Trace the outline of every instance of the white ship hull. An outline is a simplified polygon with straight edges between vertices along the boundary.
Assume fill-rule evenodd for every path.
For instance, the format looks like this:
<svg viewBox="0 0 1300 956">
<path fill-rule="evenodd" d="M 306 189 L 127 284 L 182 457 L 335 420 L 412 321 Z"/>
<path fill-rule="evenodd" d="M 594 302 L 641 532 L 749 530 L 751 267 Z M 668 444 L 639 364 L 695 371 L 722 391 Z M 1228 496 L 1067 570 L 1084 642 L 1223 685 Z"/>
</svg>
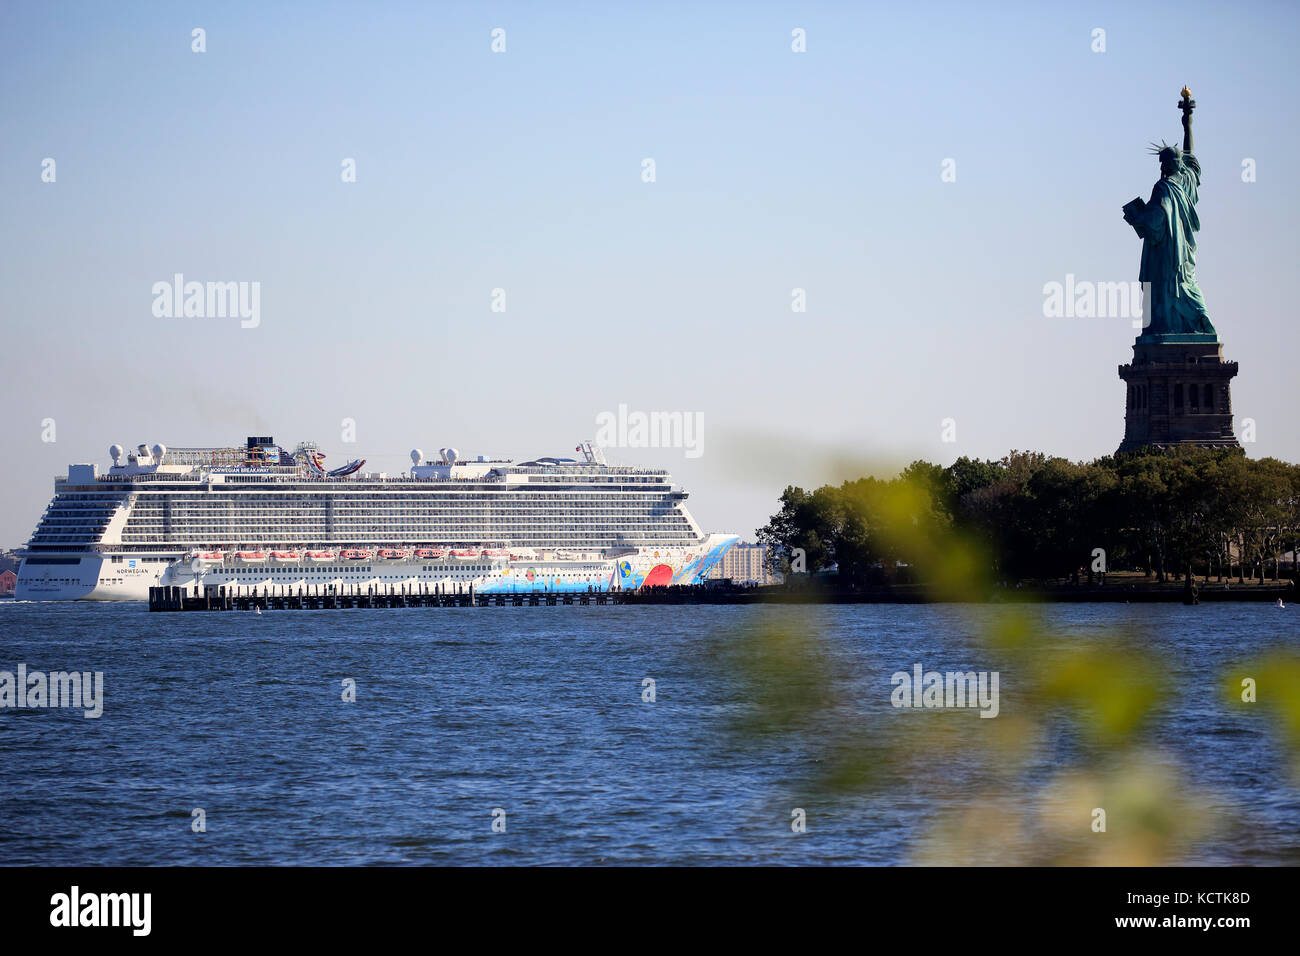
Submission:
<svg viewBox="0 0 1300 956">
<path fill-rule="evenodd" d="M 70 557 L 76 564 L 23 564 L 16 584 L 15 599 L 35 601 L 147 601 L 149 588 L 156 585 L 247 589 L 324 589 L 353 590 L 438 587 L 446 591 L 473 587 L 477 593 L 607 590 L 692 584 L 700 580 L 738 539 L 736 535 L 712 534 L 698 547 L 661 549 L 644 548 L 618 558 L 567 558 L 548 555 L 525 559 L 430 560 L 309 562 L 252 566 L 233 562 L 197 568 L 182 556 L 165 563 L 152 556 L 123 554 L 118 561 L 98 556 Z"/>
<path fill-rule="evenodd" d="M 99 556 L 59 556 L 52 560 L 76 563 L 33 563 L 25 560 L 19 570 L 14 596 L 16 600 L 43 601 L 91 600 L 98 601 L 147 601 L 149 587 L 160 584 L 167 565 L 150 558 L 147 562 L 143 556 L 128 556 L 119 564 Z"/>
</svg>

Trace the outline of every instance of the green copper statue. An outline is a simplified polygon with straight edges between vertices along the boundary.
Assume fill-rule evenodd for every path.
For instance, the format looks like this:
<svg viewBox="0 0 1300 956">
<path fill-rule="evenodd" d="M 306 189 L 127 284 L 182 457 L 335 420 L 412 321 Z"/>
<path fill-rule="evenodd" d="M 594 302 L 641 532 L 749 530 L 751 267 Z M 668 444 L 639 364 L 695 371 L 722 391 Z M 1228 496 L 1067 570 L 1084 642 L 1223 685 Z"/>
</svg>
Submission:
<svg viewBox="0 0 1300 956">
<path fill-rule="evenodd" d="M 1184 138 L 1182 151 L 1165 143 L 1153 148 L 1160 162 L 1161 178 L 1154 186 L 1149 203 L 1136 199 L 1124 206 L 1124 216 L 1143 241 L 1139 278 L 1146 291 L 1145 312 L 1146 326 L 1139 340 L 1217 341 L 1217 334 L 1210 320 L 1195 276 L 1196 232 L 1201 228 L 1196 208 L 1201 169 L 1194 155 L 1191 122 L 1195 103 L 1190 97 L 1190 90 L 1184 86 L 1180 103 Z"/>
</svg>

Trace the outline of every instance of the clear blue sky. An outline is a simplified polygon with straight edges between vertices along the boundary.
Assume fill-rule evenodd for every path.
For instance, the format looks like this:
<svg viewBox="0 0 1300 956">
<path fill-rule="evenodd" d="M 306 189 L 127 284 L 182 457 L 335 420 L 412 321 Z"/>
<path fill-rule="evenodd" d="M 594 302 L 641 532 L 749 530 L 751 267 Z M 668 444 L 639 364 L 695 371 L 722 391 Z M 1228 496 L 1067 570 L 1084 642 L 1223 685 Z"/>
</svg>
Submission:
<svg viewBox="0 0 1300 956">
<path fill-rule="evenodd" d="M 1236 412 L 1258 422 L 1250 455 L 1300 459 L 1294 400 L 1299 132 L 1295 105 L 1300 15 L 1293 4 L 568 4 L 7 4 L 0 8 L 0 264 L 7 465 L 0 474 L 0 546 L 25 541 L 68 461 L 105 461 L 109 443 L 229 444 L 255 433 L 319 441 L 334 465 L 352 456 L 400 472 L 412 447 L 524 458 L 565 452 L 594 433 L 596 413 L 619 407 L 703 412 L 706 452 L 614 450 L 612 458 L 673 468 L 704 527 L 753 535 L 785 483 L 828 478 L 834 461 L 997 457 L 1016 447 L 1087 459 L 1114 451 L 1122 434 L 1123 387 L 1115 367 L 1129 358 L 1133 332 L 1126 319 L 1044 319 L 1042 286 L 1069 273 L 1098 282 L 1136 279 L 1140 243 L 1120 218 L 1120 205 L 1148 193 L 1158 173 L 1146 143 L 1180 136 L 1176 99 L 1184 82 L 1193 88 L 1202 183 L 1199 277 L 1212 317 L 1241 373 L 1233 388 Z M 155 319 L 151 286 L 179 271 L 189 279 L 261 282 L 261 327 L 249 330 L 230 319 Z M 357 444 L 340 442 L 342 418 L 357 420 Z M 793 287 L 807 289 L 808 312 L 790 312 Z M 207 53 L 191 53 L 191 28 L 206 29 Z M 957 419 L 957 443 L 939 441 L 943 418 Z M 356 158 L 357 183 L 339 181 L 343 158 Z M 41 183 L 42 158 L 57 160 L 57 183 Z M 793 28 L 807 30 L 807 53 L 790 52 Z M 507 53 L 490 52 L 494 27 L 506 29 Z M 506 313 L 489 310 L 495 287 L 507 289 Z M 656 160 L 657 182 L 641 182 L 642 158 Z M 941 162 L 956 159 L 957 182 L 941 183 Z M 1240 181 L 1245 157 L 1257 160 L 1257 182 Z M 1091 52 L 1095 27 L 1106 29 L 1106 53 Z M 44 418 L 56 420 L 56 442 L 41 442 Z"/>
</svg>

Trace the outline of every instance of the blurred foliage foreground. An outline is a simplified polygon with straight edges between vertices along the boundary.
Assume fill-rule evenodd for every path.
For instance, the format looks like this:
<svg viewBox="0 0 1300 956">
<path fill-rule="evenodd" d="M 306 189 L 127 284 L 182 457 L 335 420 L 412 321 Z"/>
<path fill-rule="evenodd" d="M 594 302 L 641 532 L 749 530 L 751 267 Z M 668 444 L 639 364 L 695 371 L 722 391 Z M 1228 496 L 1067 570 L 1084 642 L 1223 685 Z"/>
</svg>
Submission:
<svg viewBox="0 0 1300 956">
<path fill-rule="evenodd" d="M 1000 713 L 993 719 L 932 709 L 902 714 L 888 706 L 890 685 L 883 684 L 863 715 L 861 681 L 850 680 L 839 650 L 813 627 L 819 612 L 768 609 L 761 625 L 739 634 L 721 635 L 714 648 L 729 672 L 740 676 L 743 713 L 730 738 L 735 746 L 772 760 L 795 751 L 809 770 L 795 787 L 808 803 L 829 809 L 839 802 L 874 796 L 923 816 L 925 836 L 907 853 L 912 862 L 939 864 L 1158 865 L 1198 859 L 1198 846 L 1235 844 L 1242 835 L 1230 797 L 1199 790 L 1171 747 L 1157 745 L 1154 730 L 1171 695 L 1206 697 L 1203 703 L 1183 708 L 1241 733 L 1245 745 L 1263 761 L 1285 759 L 1288 784 L 1300 785 L 1300 655 L 1289 649 L 1269 651 L 1183 686 L 1169 686 L 1181 669 L 1131 633 L 1076 639 L 1047 630 L 1037 608 L 949 606 L 978 655 L 1002 672 Z M 882 554 L 902 554 L 927 569 L 926 584 L 954 599 L 978 600 L 996 569 L 985 537 L 936 511 L 933 472 L 915 471 L 893 481 L 846 488 L 844 495 L 869 494 L 869 537 Z M 1262 776 L 1279 768 L 1256 765 Z M 1253 862 L 1245 852 L 1235 862 Z"/>
</svg>

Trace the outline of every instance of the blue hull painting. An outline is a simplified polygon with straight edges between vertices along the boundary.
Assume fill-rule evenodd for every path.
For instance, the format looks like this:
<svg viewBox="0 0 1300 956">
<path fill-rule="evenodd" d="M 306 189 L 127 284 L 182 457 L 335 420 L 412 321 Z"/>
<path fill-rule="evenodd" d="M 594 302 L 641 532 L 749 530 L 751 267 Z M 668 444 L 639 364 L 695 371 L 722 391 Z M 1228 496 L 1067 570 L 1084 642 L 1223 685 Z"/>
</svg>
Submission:
<svg viewBox="0 0 1300 956">
<path fill-rule="evenodd" d="M 646 586 L 696 585 L 702 583 L 727 550 L 737 543 L 739 536 L 716 534 L 711 536 L 704 552 L 681 554 L 644 549 L 636 555 L 608 563 L 597 581 L 593 582 L 589 568 L 574 571 L 572 575 L 551 569 L 540 563 L 532 566 L 521 563 L 512 566 L 507 574 L 476 585 L 478 593 L 520 593 L 581 590 L 606 591 L 613 589 L 631 590 Z"/>
</svg>

